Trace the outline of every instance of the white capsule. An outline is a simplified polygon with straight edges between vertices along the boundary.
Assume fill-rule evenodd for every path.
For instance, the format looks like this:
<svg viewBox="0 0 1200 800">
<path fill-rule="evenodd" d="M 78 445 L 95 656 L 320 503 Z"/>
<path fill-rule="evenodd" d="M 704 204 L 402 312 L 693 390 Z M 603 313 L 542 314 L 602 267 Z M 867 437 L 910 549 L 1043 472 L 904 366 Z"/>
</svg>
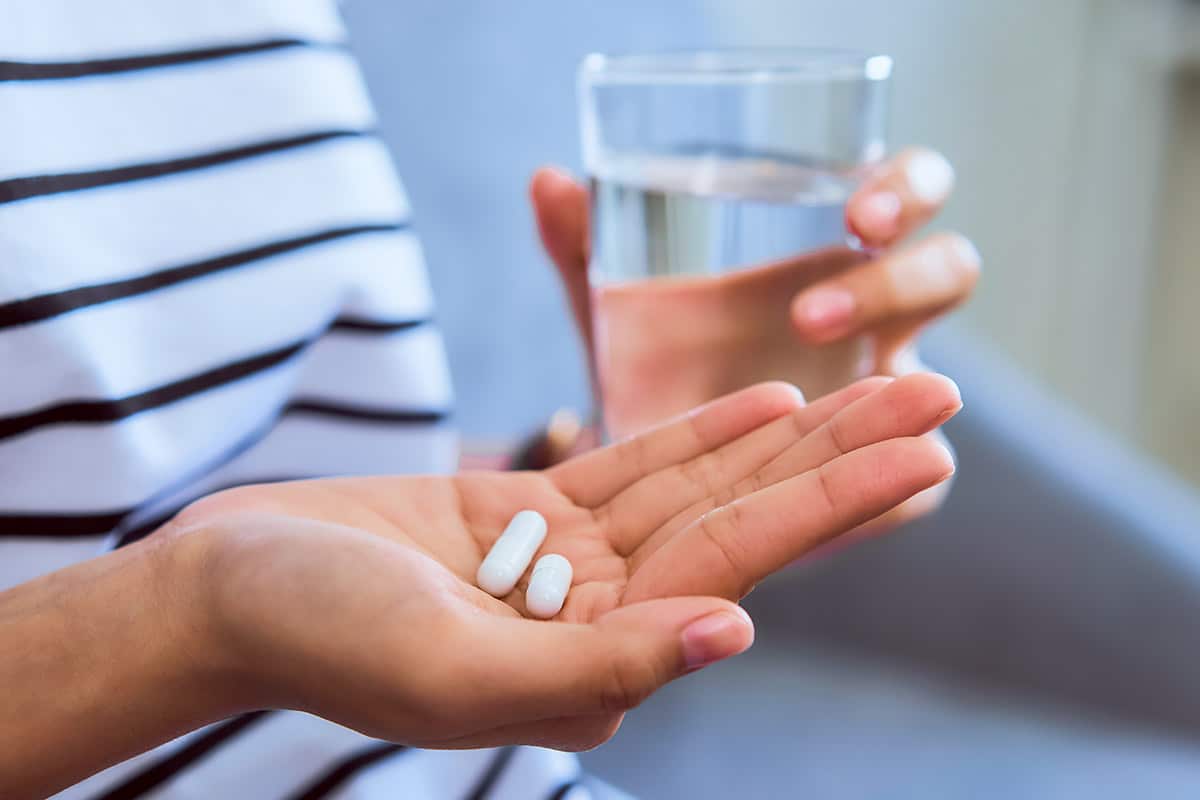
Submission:
<svg viewBox="0 0 1200 800">
<path fill-rule="evenodd" d="M 503 597 L 510 593 L 526 570 L 545 538 L 547 531 L 547 523 L 540 513 L 530 510 L 522 510 L 514 516 L 504 531 L 494 544 L 478 568 L 476 579 L 479 587 L 493 596 Z"/>
<path fill-rule="evenodd" d="M 573 567 L 566 558 L 557 554 L 548 554 L 541 557 L 535 565 L 525 596 L 525 605 L 531 615 L 541 619 L 548 619 L 557 615 L 562 608 L 573 579 Z"/>
</svg>

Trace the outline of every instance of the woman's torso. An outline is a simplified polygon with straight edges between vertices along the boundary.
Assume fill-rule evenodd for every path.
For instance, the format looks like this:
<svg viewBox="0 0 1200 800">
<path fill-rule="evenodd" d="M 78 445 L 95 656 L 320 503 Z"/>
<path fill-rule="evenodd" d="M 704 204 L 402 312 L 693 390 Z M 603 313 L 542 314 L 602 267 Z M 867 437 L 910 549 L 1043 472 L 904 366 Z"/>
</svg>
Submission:
<svg viewBox="0 0 1200 800">
<path fill-rule="evenodd" d="M 445 419 L 453 399 L 439 335 L 431 323 L 432 302 L 407 204 L 382 145 L 372 134 L 375 118 L 330 0 L 223 0 L 198 2 L 11 0 L 0 30 L 0 364 L 0 589 L 144 536 L 192 498 L 235 484 L 335 474 L 447 471 L 453 467 L 457 442 Z M 213 726 L 111 769 L 62 794 L 66 797 L 466 797 L 490 779 L 494 797 L 546 797 L 576 777 L 574 760 L 548 751 L 407 752 L 306 715 L 269 711 Z"/>
</svg>

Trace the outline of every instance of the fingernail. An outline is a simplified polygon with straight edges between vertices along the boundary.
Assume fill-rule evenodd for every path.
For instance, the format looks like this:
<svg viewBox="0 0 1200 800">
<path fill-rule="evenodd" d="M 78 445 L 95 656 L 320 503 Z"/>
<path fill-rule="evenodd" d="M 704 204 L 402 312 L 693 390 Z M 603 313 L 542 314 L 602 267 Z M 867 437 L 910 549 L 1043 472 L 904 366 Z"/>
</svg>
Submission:
<svg viewBox="0 0 1200 800">
<path fill-rule="evenodd" d="M 875 239 L 885 239 L 897 233 L 902 205 L 900 197 L 895 193 L 888 190 L 871 194 L 861 201 L 855 222 L 859 232 Z"/>
<path fill-rule="evenodd" d="M 740 615 L 727 611 L 714 612 L 690 623 L 682 632 L 682 643 L 685 665 L 688 670 L 695 670 L 745 651 L 753 643 L 753 629 L 748 616 L 739 609 Z"/>
<path fill-rule="evenodd" d="M 856 305 L 855 296 L 846 289 L 826 287 L 813 290 L 803 298 L 799 316 L 802 326 L 811 331 L 829 335 L 846 326 L 850 320 Z"/>
<path fill-rule="evenodd" d="M 977 269 L 982 264 L 982 258 L 980 253 L 972 241 L 964 236 L 955 236 L 952 241 L 952 245 L 956 251 L 959 258 L 964 264 Z"/>
<path fill-rule="evenodd" d="M 931 243 L 913 255 L 908 289 L 929 296 L 950 296 L 957 290 L 960 284 L 959 274 L 950 258 L 950 254 L 939 244 Z"/>
<path fill-rule="evenodd" d="M 960 389 L 956 382 L 945 376 L 942 377 L 952 390 L 953 396 L 950 402 L 939 417 L 938 425 L 952 417 L 962 410 L 964 404 L 962 398 Z"/>
<path fill-rule="evenodd" d="M 956 471 L 956 460 L 953 452 L 945 445 L 939 442 L 936 446 L 940 449 L 941 454 L 944 459 L 944 468 L 943 473 L 940 479 L 942 481 L 946 480 L 953 476 Z"/>
<path fill-rule="evenodd" d="M 918 199 L 927 203 L 935 203 L 943 200 L 953 186 L 954 172 L 949 162 L 939 154 L 923 150 L 909 159 L 905 167 L 905 172 L 910 191 Z"/>
</svg>

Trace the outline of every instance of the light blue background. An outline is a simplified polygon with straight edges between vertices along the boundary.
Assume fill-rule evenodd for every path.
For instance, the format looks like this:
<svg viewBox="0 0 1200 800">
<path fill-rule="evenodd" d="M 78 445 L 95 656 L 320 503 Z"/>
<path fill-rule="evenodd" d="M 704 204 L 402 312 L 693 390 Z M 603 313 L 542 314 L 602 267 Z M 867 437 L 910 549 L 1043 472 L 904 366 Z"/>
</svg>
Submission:
<svg viewBox="0 0 1200 800">
<path fill-rule="evenodd" d="M 553 270 L 539 246 L 525 190 L 530 174 L 542 163 L 557 163 L 578 171 L 579 154 L 574 83 L 576 66 L 585 53 L 711 45 L 720 38 L 708 28 L 699 3 L 611 0 L 604 2 L 491 2 L 484 0 L 442 0 L 426 3 L 351 0 L 344 6 L 351 34 L 382 119 L 383 133 L 392 149 L 415 208 L 416 222 L 425 247 L 456 381 L 460 425 L 468 435 L 513 435 L 526 433 L 565 403 L 584 410 L 590 406 L 581 351 Z"/>
</svg>

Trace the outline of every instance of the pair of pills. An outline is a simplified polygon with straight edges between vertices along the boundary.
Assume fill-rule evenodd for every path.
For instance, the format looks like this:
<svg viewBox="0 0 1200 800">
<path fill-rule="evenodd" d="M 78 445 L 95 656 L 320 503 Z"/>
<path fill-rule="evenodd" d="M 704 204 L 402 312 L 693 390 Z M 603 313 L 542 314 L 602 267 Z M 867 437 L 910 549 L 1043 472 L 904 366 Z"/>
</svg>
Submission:
<svg viewBox="0 0 1200 800">
<path fill-rule="evenodd" d="M 547 523 L 540 513 L 530 510 L 522 510 L 515 515 L 479 566 L 476 577 L 477 586 L 495 597 L 506 597 L 514 589 L 547 535 Z M 573 568 L 566 558 L 557 554 L 547 554 L 538 559 L 531 576 L 525 599 L 526 608 L 533 617 L 548 619 L 558 614 L 564 603 L 573 578 Z"/>
</svg>

